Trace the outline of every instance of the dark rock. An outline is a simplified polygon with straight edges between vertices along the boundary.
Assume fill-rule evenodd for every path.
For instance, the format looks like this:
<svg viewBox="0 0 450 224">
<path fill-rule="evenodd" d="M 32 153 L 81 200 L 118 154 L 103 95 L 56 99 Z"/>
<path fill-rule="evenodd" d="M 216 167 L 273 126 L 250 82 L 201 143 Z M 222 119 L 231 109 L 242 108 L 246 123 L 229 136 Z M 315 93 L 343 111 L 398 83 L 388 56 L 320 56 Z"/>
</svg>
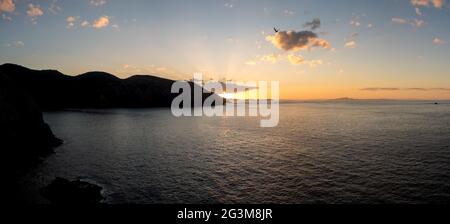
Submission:
<svg viewBox="0 0 450 224">
<path fill-rule="evenodd" d="M 39 108 L 31 96 L 21 88 L 7 75 L 0 72 L 0 148 L 2 154 L 0 158 L 0 171 L 4 184 L 3 183 L 4 192 L 9 192 L 3 197 L 3 201 L 16 203 L 22 201 L 24 196 L 20 192 L 20 178 L 35 165 L 39 163 L 42 157 L 53 152 L 54 148 L 60 145 L 62 141 L 55 137 L 50 128 L 43 120 L 43 116 Z"/>
<path fill-rule="evenodd" d="M 86 182 L 80 180 L 70 181 L 66 179 L 57 177 L 50 185 L 42 189 L 40 194 L 53 203 L 58 204 L 96 204 L 101 202 L 104 198 L 101 193 L 102 187 Z"/>
<path fill-rule="evenodd" d="M 1 159 L 2 165 L 7 165 L 9 170 L 15 166 L 20 166 L 25 163 L 29 163 L 28 159 L 33 159 L 46 153 L 51 152 L 53 148 L 60 145 L 62 141 L 55 137 L 50 128 L 43 120 L 43 116 L 39 108 L 30 95 L 15 84 L 9 76 L 0 72 L 0 147 L 2 150 L 2 155 Z"/>
</svg>

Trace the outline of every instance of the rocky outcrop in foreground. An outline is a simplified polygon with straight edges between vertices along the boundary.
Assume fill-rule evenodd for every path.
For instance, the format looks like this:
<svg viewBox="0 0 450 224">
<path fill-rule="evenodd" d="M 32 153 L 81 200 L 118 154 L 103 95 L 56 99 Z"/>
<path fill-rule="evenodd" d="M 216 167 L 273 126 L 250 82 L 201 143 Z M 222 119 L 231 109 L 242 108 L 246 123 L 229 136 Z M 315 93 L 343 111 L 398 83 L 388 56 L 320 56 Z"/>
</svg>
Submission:
<svg viewBox="0 0 450 224">
<path fill-rule="evenodd" d="M 41 155 L 52 152 L 52 149 L 60 145 L 63 142 L 54 136 L 49 126 L 44 122 L 42 113 L 32 98 L 27 92 L 22 90 L 10 77 L 4 74 L 0 73 L 0 147 L 2 150 L 1 162 L 2 166 L 7 166 L 7 170 L 11 170 L 29 163 L 30 161 Z"/>
<path fill-rule="evenodd" d="M 22 175 L 39 162 L 41 157 L 52 152 L 54 148 L 60 145 L 62 141 L 55 137 L 50 128 L 44 121 L 42 113 L 30 95 L 16 84 L 10 77 L 0 72 L 0 148 L 1 152 L 0 161 L 0 171 L 3 182 L 2 187 L 6 193 L 2 200 L 5 202 L 20 202 L 24 197 L 19 190 L 22 186 L 19 184 L 19 180 Z"/>
</svg>

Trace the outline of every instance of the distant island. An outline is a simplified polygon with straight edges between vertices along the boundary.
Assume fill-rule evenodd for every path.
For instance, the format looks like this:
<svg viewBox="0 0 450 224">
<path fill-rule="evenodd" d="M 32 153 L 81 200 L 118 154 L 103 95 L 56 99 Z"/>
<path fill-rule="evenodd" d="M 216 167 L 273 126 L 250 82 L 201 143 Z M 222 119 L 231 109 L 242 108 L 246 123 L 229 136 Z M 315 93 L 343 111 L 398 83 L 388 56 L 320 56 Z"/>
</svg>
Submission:
<svg viewBox="0 0 450 224">
<path fill-rule="evenodd" d="M 329 101 L 395 101 L 391 99 L 380 99 L 382 98 L 378 99 L 359 99 L 347 97 L 343 97 L 339 98 L 332 99 Z"/>
</svg>

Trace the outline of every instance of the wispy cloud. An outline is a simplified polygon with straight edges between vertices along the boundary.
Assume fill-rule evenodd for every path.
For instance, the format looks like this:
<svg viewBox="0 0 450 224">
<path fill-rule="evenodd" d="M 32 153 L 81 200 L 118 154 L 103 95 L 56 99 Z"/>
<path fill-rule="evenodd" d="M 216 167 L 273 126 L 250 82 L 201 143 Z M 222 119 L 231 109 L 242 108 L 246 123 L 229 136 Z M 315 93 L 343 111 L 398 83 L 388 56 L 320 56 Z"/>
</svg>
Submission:
<svg viewBox="0 0 450 224">
<path fill-rule="evenodd" d="M 227 0 L 226 4 L 225 2 L 224 5 L 225 7 L 231 9 L 235 7 L 236 5 L 236 0 Z"/>
<path fill-rule="evenodd" d="M 288 55 L 288 59 L 291 64 L 297 65 L 301 64 L 305 62 L 305 59 L 301 56 L 297 56 L 293 54 L 289 54 L 291 55 Z"/>
<path fill-rule="evenodd" d="M 240 42 L 240 40 L 235 38 L 229 37 L 231 38 L 226 38 L 225 41 L 230 44 L 239 44 Z"/>
<path fill-rule="evenodd" d="M 350 25 L 357 27 L 361 26 L 361 23 L 357 20 L 354 19 L 350 21 Z"/>
<path fill-rule="evenodd" d="M 14 41 L 13 44 L 15 47 L 21 47 L 25 46 L 24 42 L 22 41 Z"/>
<path fill-rule="evenodd" d="M 359 35 L 359 33 L 355 32 L 354 34 L 353 32 L 347 40 L 344 46 L 345 48 L 349 48 L 352 49 L 357 47 L 357 44 L 356 39 Z"/>
<path fill-rule="evenodd" d="M 303 27 L 311 30 L 315 30 L 319 28 L 320 28 L 321 24 L 321 20 L 318 18 L 314 18 L 316 19 L 312 19 L 314 20 L 310 22 L 306 22 L 303 26 Z"/>
<path fill-rule="evenodd" d="M 307 60 L 303 57 L 299 55 L 296 55 L 291 53 L 291 54 L 286 55 L 280 54 L 270 54 L 259 56 L 257 56 L 254 60 L 250 60 L 245 62 L 246 65 L 253 66 L 257 65 L 261 63 L 266 63 L 275 64 L 282 61 L 286 61 L 293 65 L 307 65 L 313 68 L 323 64 L 323 60 Z"/>
<path fill-rule="evenodd" d="M 407 88 L 389 87 L 369 87 L 371 88 L 367 88 L 359 89 L 362 91 L 450 91 L 450 88 Z"/>
<path fill-rule="evenodd" d="M 295 12 L 291 10 L 287 10 L 287 9 L 283 11 L 283 14 L 287 16 L 292 16 L 296 13 Z"/>
<path fill-rule="evenodd" d="M 260 60 L 265 62 L 276 63 L 281 60 L 282 60 L 282 59 L 281 55 L 275 54 L 267 54 L 269 55 L 264 55 L 260 57 Z"/>
<path fill-rule="evenodd" d="M 12 17 L 5 14 L 2 14 L 2 19 L 8 21 L 12 21 L 13 20 Z"/>
<path fill-rule="evenodd" d="M 398 17 L 394 17 L 393 19 L 392 17 L 392 22 L 398 24 L 402 25 L 407 24 L 409 24 L 414 27 L 419 28 L 425 26 L 427 24 L 424 20 L 418 19 L 414 19 L 410 20 L 403 18 Z"/>
<path fill-rule="evenodd" d="M 417 7 L 416 6 L 415 11 L 418 16 L 422 16 L 423 15 L 421 10 L 419 10 L 421 9 Z"/>
<path fill-rule="evenodd" d="M 357 43 L 355 41 L 351 40 L 351 41 L 346 42 L 344 46 L 345 48 L 349 48 L 352 49 L 357 47 Z"/>
<path fill-rule="evenodd" d="M 90 0 L 90 5 L 95 6 L 99 6 L 104 5 L 108 2 L 105 0 Z"/>
<path fill-rule="evenodd" d="M 50 4 L 49 9 L 48 7 L 48 11 L 49 11 L 53 14 L 57 14 L 62 10 L 60 6 L 57 4 L 58 0 L 53 0 Z"/>
<path fill-rule="evenodd" d="M 411 25 L 412 25 L 419 28 L 425 26 L 426 24 L 427 23 L 423 20 L 419 19 L 414 19 L 411 21 Z"/>
<path fill-rule="evenodd" d="M 393 19 L 392 17 L 392 22 L 399 24 L 407 24 L 408 22 L 409 21 L 403 18 L 395 17 Z"/>
<path fill-rule="evenodd" d="M 293 54 L 291 54 L 287 56 L 288 61 L 292 64 L 295 65 L 300 65 L 304 64 L 308 65 L 313 68 L 317 67 L 318 66 L 323 64 L 323 61 L 321 60 L 306 60 L 301 56 L 297 56 Z"/>
<path fill-rule="evenodd" d="M 86 27 L 90 26 L 90 23 L 86 20 L 84 20 L 81 24 L 82 27 Z"/>
<path fill-rule="evenodd" d="M 11 43 L 6 44 L 7 47 L 15 47 L 19 48 L 25 46 L 25 43 L 23 41 L 17 40 L 18 41 L 14 41 Z"/>
<path fill-rule="evenodd" d="M 435 37 L 433 40 L 433 43 L 437 45 L 444 45 L 448 43 L 448 42 L 439 38 Z"/>
</svg>

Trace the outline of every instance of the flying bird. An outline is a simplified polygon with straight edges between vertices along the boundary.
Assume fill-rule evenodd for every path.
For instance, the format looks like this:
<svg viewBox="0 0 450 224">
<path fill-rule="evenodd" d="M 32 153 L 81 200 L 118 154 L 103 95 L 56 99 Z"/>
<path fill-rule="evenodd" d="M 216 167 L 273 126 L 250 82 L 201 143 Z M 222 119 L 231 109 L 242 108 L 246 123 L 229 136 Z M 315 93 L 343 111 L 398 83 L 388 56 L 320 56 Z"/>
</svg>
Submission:
<svg viewBox="0 0 450 224">
<path fill-rule="evenodd" d="M 274 27 L 275 34 L 276 33 L 278 33 L 280 31 L 278 30 Z"/>
</svg>

